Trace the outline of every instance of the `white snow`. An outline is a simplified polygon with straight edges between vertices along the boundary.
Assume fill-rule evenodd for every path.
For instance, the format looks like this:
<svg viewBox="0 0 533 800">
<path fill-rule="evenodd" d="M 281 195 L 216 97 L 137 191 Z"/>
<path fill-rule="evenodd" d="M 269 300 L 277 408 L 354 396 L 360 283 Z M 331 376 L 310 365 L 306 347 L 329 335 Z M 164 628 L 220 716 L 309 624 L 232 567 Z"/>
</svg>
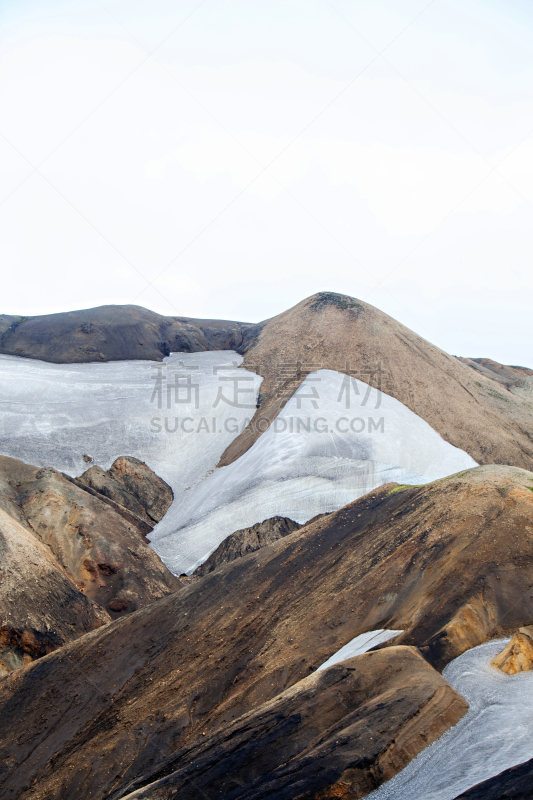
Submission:
<svg viewBox="0 0 533 800">
<path fill-rule="evenodd" d="M 402 632 L 401 630 L 394 630 L 378 629 L 378 630 L 367 632 L 359 635 L 342 647 L 317 669 L 317 671 L 325 669 L 335 664 L 358 655 L 365 653 L 372 648 L 391 639 Z"/>
<path fill-rule="evenodd" d="M 236 426 L 242 428 L 254 413 L 261 377 L 239 368 L 243 357 L 229 351 L 192 354 L 173 354 L 162 363 L 142 361 L 58 365 L 0 354 L 0 452 L 38 466 L 52 466 L 73 476 L 81 474 L 91 465 L 83 461 L 83 454 L 91 455 L 96 463 L 106 470 L 120 454 L 141 458 L 159 475 L 171 485 L 178 501 L 186 490 L 215 466 L 223 452 L 237 434 L 230 429 Z M 199 384 L 197 409 L 195 389 L 191 389 L 190 403 L 175 403 L 175 390 L 170 393 L 171 408 L 167 410 L 167 385 L 174 386 L 176 374 L 181 382 L 180 401 L 188 398 L 186 388 L 187 376 L 191 376 L 191 384 Z M 221 400 L 214 409 L 220 387 L 227 398 L 232 399 L 234 378 L 240 378 L 239 388 L 253 391 L 239 396 L 251 408 L 236 408 Z M 187 418 L 195 420 L 184 425 L 194 433 L 174 432 L 176 415 L 182 424 Z"/>
<path fill-rule="evenodd" d="M 504 770 L 533 758 L 533 672 L 523 672 L 511 677 L 490 666 L 490 661 L 508 643 L 507 639 L 487 643 L 468 651 L 450 663 L 443 672 L 444 677 L 469 703 L 470 709 L 460 721 L 431 746 L 427 748 L 402 771 L 379 789 L 367 796 L 373 800 L 451 800 L 471 787 L 496 775 Z"/>
<path fill-rule="evenodd" d="M 434 429 L 398 401 L 340 373 L 323 369 L 308 376 L 296 395 L 286 405 L 275 422 L 242 457 L 226 468 L 214 470 L 223 452 L 254 414 L 261 378 L 238 367 L 243 359 L 230 351 L 172 355 L 161 364 L 144 361 L 59 365 L 0 355 L 0 452 L 38 466 L 51 466 L 75 476 L 87 468 L 82 455 L 88 454 L 105 470 L 121 454 L 140 458 L 173 487 L 175 502 L 151 535 L 152 547 L 175 574 L 191 570 L 204 561 L 228 534 L 278 514 L 303 522 L 319 513 L 336 510 L 386 482 L 421 484 L 477 465 L 470 456 L 444 441 Z M 171 387 L 179 376 L 178 403 Z"/>
<path fill-rule="evenodd" d="M 397 400 L 340 373 L 328 370 L 321 370 L 308 376 L 295 396 L 290 399 L 274 423 L 243 456 L 229 466 L 215 470 L 180 502 L 176 503 L 150 535 L 153 548 L 173 572 L 191 571 L 206 559 L 224 538 L 235 531 L 276 515 L 287 516 L 301 523 L 320 513 L 334 511 L 384 483 L 422 484 L 464 469 L 475 467 L 476 463 L 468 454 L 444 441 L 432 427 Z M 351 392 L 348 409 L 345 389 L 347 385 Z"/>
</svg>

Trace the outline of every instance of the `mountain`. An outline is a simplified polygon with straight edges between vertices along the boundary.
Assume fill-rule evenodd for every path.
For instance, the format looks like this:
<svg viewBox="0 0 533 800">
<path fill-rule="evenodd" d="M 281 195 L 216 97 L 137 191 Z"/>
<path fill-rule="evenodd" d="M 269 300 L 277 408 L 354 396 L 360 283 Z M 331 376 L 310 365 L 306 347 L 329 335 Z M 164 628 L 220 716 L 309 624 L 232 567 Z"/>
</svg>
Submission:
<svg viewBox="0 0 533 800">
<path fill-rule="evenodd" d="M 106 307 L 43 317 L 0 316 L 1 443 L 0 478 L 0 795 L 15 800 L 157 800 L 217 795 L 225 800 L 358 798 L 377 788 L 378 797 L 424 798 L 430 786 L 451 787 L 449 797 L 530 755 L 528 735 L 533 579 L 533 369 L 448 355 L 372 306 L 343 295 L 321 291 L 274 318 L 258 324 L 161 316 L 134 306 Z M 489 788 L 502 792 L 528 775 L 528 765 Z"/>
<path fill-rule="evenodd" d="M 209 779 L 220 755 L 227 754 L 230 775 L 234 740 L 249 748 L 255 736 L 263 743 L 259 764 L 272 796 L 288 797 L 339 797 L 341 777 L 345 795 L 360 796 L 352 736 L 365 719 L 367 764 L 379 763 L 392 741 L 385 737 L 377 752 L 370 743 L 382 724 L 369 708 L 381 708 L 389 718 L 401 695 L 417 718 L 417 673 L 403 648 L 418 648 L 428 662 L 439 669 L 472 647 L 531 623 L 533 614 L 533 473 L 510 467 L 480 467 L 419 487 L 389 484 L 255 552 L 218 567 L 193 584 L 86 635 L 0 681 L 0 752 L 2 796 L 21 800 L 123 797 L 142 777 L 143 787 L 175 773 L 177 783 L 161 793 L 145 791 L 135 797 L 173 797 L 188 776 L 187 753 L 192 753 Z M 379 668 L 360 680 L 376 680 L 366 706 L 345 694 L 335 717 L 320 712 L 322 698 L 311 699 L 313 685 L 304 682 L 333 654 L 360 634 L 382 628 L 404 631 L 374 652 L 388 652 Z M 426 718 L 419 738 L 400 734 L 411 756 L 450 723 L 449 706 L 439 706 Z M 316 760 L 316 770 L 304 769 L 306 747 L 311 755 L 322 740 L 326 757 Z M 389 669 L 395 672 L 398 690 L 381 696 L 379 687 L 387 685 Z M 246 771 L 240 785 L 223 797 L 247 797 Z M 316 738 L 310 739 L 304 724 L 301 737 L 290 730 L 307 718 Z M 330 722 L 340 733 L 328 752 Z M 357 673 L 360 656 L 342 664 Z M 298 784 L 283 783 L 293 767 Z M 377 783 L 391 773 L 373 771 Z M 286 750 L 280 745 L 279 736 L 286 736 Z M 199 769 L 194 778 L 204 781 Z"/>
<path fill-rule="evenodd" d="M 56 561 L 49 549 L 22 525 L 4 511 L 0 509 L 0 677 L 55 650 L 70 641 L 109 622 L 111 618 L 106 611 L 79 591 L 75 584 Z"/>
<path fill-rule="evenodd" d="M 265 800 L 274 796 L 280 800 L 291 798 L 301 789 L 300 798 L 362 797 L 391 777 L 414 756 L 422 746 L 429 744 L 464 715 L 468 705 L 436 671 L 430 668 L 415 648 L 391 647 L 384 651 L 367 653 L 311 675 L 276 697 L 226 726 L 205 741 L 179 751 L 159 765 L 110 795 L 110 800 L 142 800 L 179 797 L 183 800 L 195 800 L 216 787 L 218 795 L 235 800 Z M 327 786 L 335 773 L 339 778 Z"/>
<path fill-rule="evenodd" d="M 199 320 L 181 317 L 166 317 L 140 307 L 131 305 L 117 306 L 112 305 L 77 311 L 30 317 L 0 315 L 0 353 L 38 359 L 56 363 L 77 363 L 139 359 L 160 360 L 171 352 L 199 352 L 209 350 L 238 350 L 257 326 L 252 324 L 214 320 Z"/>
<path fill-rule="evenodd" d="M 533 388 L 528 384 L 533 371 L 519 367 L 505 367 L 486 359 L 459 359 L 449 355 L 374 307 L 357 299 L 330 292 L 319 292 L 277 316 L 258 324 L 161 316 L 136 306 L 112 306 L 29 318 L 4 315 L 0 317 L 0 353 L 65 363 L 135 359 L 160 360 L 171 352 L 190 353 L 217 350 L 232 350 L 244 356 L 244 367 L 264 378 L 252 423 L 227 448 L 218 465 L 231 464 L 250 448 L 311 371 L 326 369 L 346 373 L 374 386 L 396 399 L 431 425 L 446 441 L 466 452 L 479 464 L 498 463 L 529 468 L 533 462 Z"/>
<path fill-rule="evenodd" d="M 350 297 L 324 292 L 310 297 L 289 310 L 263 323 L 257 338 L 244 354 L 244 366 L 264 377 L 259 406 L 249 428 L 230 445 L 220 462 L 221 466 L 231 463 L 250 447 L 264 429 L 259 420 L 272 421 L 309 372 L 319 369 L 328 369 L 351 374 L 396 399 L 431 425 L 444 439 L 467 453 L 479 464 L 500 463 L 529 468 L 533 462 L 533 408 L 522 398 L 512 394 L 506 388 L 441 350 L 371 305 Z"/>
<path fill-rule="evenodd" d="M 99 497 L 108 499 L 117 511 L 130 520 L 132 515 L 135 522 L 144 533 L 149 532 L 164 516 L 170 507 L 174 498 L 170 487 L 140 460 L 132 457 L 122 457 L 115 460 L 110 469 L 106 471 L 97 466 L 93 466 L 76 479 L 75 483 Z M 130 513 L 126 513 L 126 508 Z"/>
</svg>

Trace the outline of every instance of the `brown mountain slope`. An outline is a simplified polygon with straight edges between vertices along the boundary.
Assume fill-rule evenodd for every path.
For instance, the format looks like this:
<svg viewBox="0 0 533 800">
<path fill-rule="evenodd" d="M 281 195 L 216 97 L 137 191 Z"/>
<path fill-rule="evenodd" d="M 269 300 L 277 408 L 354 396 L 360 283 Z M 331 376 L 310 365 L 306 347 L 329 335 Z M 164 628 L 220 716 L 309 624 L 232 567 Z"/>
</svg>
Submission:
<svg viewBox="0 0 533 800">
<path fill-rule="evenodd" d="M 123 612 L 135 610 L 177 589 L 180 585 L 145 542 L 136 526 L 115 509 L 77 485 L 66 476 L 51 468 L 40 469 L 6 457 L 0 457 L 0 492 L 15 509 L 12 513 L 49 549 L 80 590 L 114 616 Z"/>
<path fill-rule="evenodd" d="M 309 798 L 362 797 L 398 772 L 416 755 L 464 715 L 469 706 L 435 670 L 431 668 L 414 648 L 392 647 L 382 651 L 367 653 L 317 672 L 190 748 L 183 749 L 153 770 L 111 796 L 110 800 L 170 800 L 179 796 L 180 800 L 196 800 L 203 795 L 236 800 L 287 800 L 296 796 Z"/>
<path fill-rule="evenodd" d="M 533 620 L 533 473 L 510 467 L 482 467 L 417 488 L 385 486 L 267 547 L 221 567 L 190 586 L 86 636 L 0 681 L 0 716 L 6 723 L 0 734 L 0 782 L 3 797 L 24 800 L 104 798 L 112 790 L 118 791 L 180 748 L 189 747 L 303 679 L 353 637 L 380 627 L 405 631 L 390 643 L 417 646 L 438 668 L 477 643 L 512 632 Z"/>
<path fill-rule="evenodd" d="M 0 457 L 0 674 L 17 668 L 110 621 L 112 617 L 134 610 L 177 589 L 180 585 L 143 540 L 137 519 L 124 508 L 93 496 L 65 476 L 52 469 L 40 469 L 6 457 Z M 141 480 L 138 495 L 149 493 L 160 480 L 143 464 Z"/>
<path fill-rule="evenodd" d="M 301 302 L 293 308 L 262 324 L 258 337 L 246 351 L 243 365 L 263 376 L 259 407 L 251 424 L 228 448 L 221 458 L 219 467 L 231 463 L 250 447 L 264 429 L 263 420 L 272 421 L 288 399 L 309 372 L 322 368 L 348 372 L 363 381 L 372 384 L 398 400 L 429 423 L 445 440 L 469 453 L 479 463 L 511 464 L 530 469 L 533 465 L 533 405 L 446 353 L 372 306 L 342 295 L 320 293 Z M 373 408 L 357 409 L 369 414 L 379 414 Z"/>
<path fill-rule="evenodd" d="M 160 521 L 172 504 L 173 493 L 170 487 L 143 462 L 133 457 L 119 457 L 106 472 L 98 466 L 93 466 L 73 481 L 78 485 L 112 501 L 114 508 L 128 518 L 130 514 L 124 514 L 124 508 L 133 516 L 143 533 L 151 531 L 156 523 Z"/>
<path fill-rule="evenodd" d="M 459 358 L 459 360 L 481 373 L 507 386 L 512 384 L 524 378 L 533 376 L 533 370 L 525 367 L 504 365 L 487 358 Z"/>
<path fill-rule="evenodd" d="M 100 607 L 80 592 L 52 556 L 51 551 L 24 527 L 0 509 L 0 676 L 51 652 L 66 643 L 110 621 L 109 615 Z"/>
</svg>

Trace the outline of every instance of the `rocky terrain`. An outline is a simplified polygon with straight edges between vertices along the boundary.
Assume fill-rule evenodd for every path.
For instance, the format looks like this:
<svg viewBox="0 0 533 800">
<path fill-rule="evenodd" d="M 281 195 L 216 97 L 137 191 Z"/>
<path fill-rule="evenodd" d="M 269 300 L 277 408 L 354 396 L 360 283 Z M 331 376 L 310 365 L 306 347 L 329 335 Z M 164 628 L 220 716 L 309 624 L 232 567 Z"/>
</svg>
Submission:
<svg viewBox="0 0 533 800">
<path fill-rule="evenodd" d="M 144 532 L 150 532 L 156 523 L 160 521 L 168 510 L 173 500 L 173 494 L 170 487 L 141 461 L 133 457 L 121 457 L 106 471 L 97 466 L 93 466 L 75 480 L 76 484 L 102 498 L 107 498 L 111 503 L 112 507 L 130 521 L 133 514 L 133 521 Z"/>
<path fill-rule="evenodd" d="M 170 800 L 203 797 L 230 800 L 320 800 L 362 797 L 405 779 L 398 799 L 427 800 L 425 788 L 409 792 L 409 771 L 429 750 L 425 787 L 439 771 L 439 751 L 454 765 L 453 741 L 464 744 L 469 730 L 482 737 L 494 698 L 472 691 L 468 680 L 504 689 L 514 699 L 514 683 L 533 675 L 533 377 L 533 369 L 448 355 L 372 306 L 343 295 L 322 291 L 274 318 L 258 324 L 161 316 L 134 306 L 112 306 L 41 317 L 0 316 L 0 351 L 8 391 L 0 419 L 6 451 L 42 466 L 0 455 L 0 796 L 16 800 Z M 171 353 L 203 354 L 185 365 L 174 355 L 166 361 L 181 382 L 192 370 L 203 400 L 178 410 L 193 423 L 211 414 L 213 429 L 201 437 L 160 437 L 151 420 L 165 405 L 154 406 L 153 366 Z M 367 397 L 388 422 L 384 436 L 337 430 L 339 393 L 345 382 L 374 387 Z M 506 753 L 481 773 L 469 763 L 471 782 L 455 785 L 454 793 L 497 771 L 501 773 L 459 797 L 527 797 L 532 762 L 500 772 L 514 761 Z M 228 352 L 236 361 L 224 380 L 239 381 L 241 356 L 254 400 L 240 431 L 223 428 L 232 406 L 213 412 L 221 395 L 217 369 L 228 371 Z M 320 413 L 331 429 L 277 437 L 274 425 L 299 412 L 298 388 L 311 385 L 320 382 Z M 18 357 L 40 360 L 30 372 L 12 371 Z M 528 739 L 520 734 L 520 761 L 529 758 Z M 367 403 L 358 393 L 354 413 Z"/>
<path fill-rule="evenodd" d="M 231 444 L 220 461 L 220 465 L 231 463 L 250 447 L 264 428 L 258 420 L 272 421 L 309 372 L 322 368 L 348 373 L 394 397 L 427 422 L 447 441 L 466 452 L 478 463 L 503 463 L 529 468 L 533 461 L 533 406 L 498 382 L 436 347 L 374 307 L 353 298 L 331 293 L 320 293 L 303 301 L 291 309 L 263 323 L 257 337 L 245 352 L 244 366 L 263 375 L 259 407 L 249 428 Z"/>
<path fill-rule="evenodd" d="M 185 800 L 194 800 L 215 786 L 219 795 L 246 800 L 261 800 L 274 795 L 282 800 L 296 796 L 310 798 L 361 797 L 395 774 L 421 750 L 459 720 L 467 710 L 467 704 L 420 655 L 415 648 L 393 647 L 383 651 L 368 653 L 315 673 L 197 744 L 181 751 L 109 797 L 148 800 L 155 797 L 168 800 L 178 795 Z M 332 773 L 340 777 L 330 784 Z"/>
<path fill-rule="evenodd" d="M 388 485 L 262 549 L 221 566 L 192 585 L 90 633 L 0 681 L 0 715 L 8 722 L 0 739 L 2 795 L 8 798 L 118 798 L 165 778 L 167 760 L 180 788 L 189 751 L 197 753 L 209 776 L 216 767 L 214 753 L 231 755 L 231 730 L 246 746 L 247 736 L 264 736 L 256 726 L 265 719 L 265 736 L 273 718 L 290 727 L 293 716 L 273 715 L 269 703 L 290 701 L 279 696 L 304 681 L 295 694 L 308 699 L 306 679 L 337 650 L 359 634 L 382 627 L 404 631 L 374 652 L 389 652 L 410 709 L 421 702 L 409 692 L 411 669 L 401 669 L 405 645 L 419 649 L 428 663 L 439 669 L 472 646 L 514 631 L 533 620 L 533 473 L 509 467 L 480 467 L 422 487 Z M 325 728 L 315 727 L 317 739 L 287 735 L 285 750 L 274 734 L 260 759 L 268 791 L 271 771 L 282 765 L 299 775 L 298 797 L 326 797 L 344 795 L 361 796 L 357 758 L 344 752 L 358 737 L 336 736 L 334 754 L 320 769 L 298 771 L 305 762 L 305 750 L 323 741 L 327 753 L 328 716 L 319 714 Z M 428 742 L 452 720 L 441 705 L 438 718 L 420 733 L 421 741 Z M 388 746 L 375 753 L 369 743 L 375 729 L 371 723 L 367 744 L 374 784 L 390 773 L 374 769 Z M 13 738 L 11 722 L 23 718 L 26 722 Z M 377 693 L 384 677 L 371 670 Z M 297 715 L 315 714 L 304 702 Z M 279 796 L 296 797 L 296 787 Z M 139 797 L 173 796 L 146 792 Z M 354 724 L 359 725 L 356 701 Z M 272 762 L 267 756 L 272 741 Z"/>
<path fill-rule="evenodd" d="M 520 628 L 513 636 L 510 642 L 497 656 L 492 659 L 491 665 L 509 675 L 513 675 L 525 671 L 530 671 L 533 667 L 533 629 L 530 625 Z"/>
<path fill-rule="evenodd" d="M 66 643 L 110 621 L 110 616 L 105 610 L 81 593 L 47 547 L 24 526 L 7 514 L 4 510 L 0 510 L 0 676 L 49 653 Z"/>
<path fill-rule="evenodd" d="M 487 377 L 499 382 L 506 386 L 511 386 L 524 378 L 533 377 L 533 370 L 525 367 L 515 366 L 506 366 L 487 358 L 465 358 L 459 357 L 459 360 Z"/>
<path fill-rule="evenodd" d="M 0 457 L 0 539 L 2 552 L 0 594 L 0 673 L 8 671 L 52 651 L 85 633 L 109 622 L 111 618 L 136 610 L 178 588 L 179 584 L 144 541 L 135 517 L 123 507 L 86 491 L 66 476 L 50 468 L 39 469 L 10 458 Z M 146 517 L 146 508 L 162 510 L 170 505 L 169 488 L 143 464 L 133 459 L 119 459 L 110 472 L 129 475 L 130 499 L 136 498 Z M 157 504 L 151 499 L 157 486 L 161 487 Z"/>
<path fill-rule="evenodd" d="M 227 563 L 271 544 L 301 528 L 300 524 L 288 518 L 274 517 L 250 527 L 236 532 L 225 539 L 206 561 L 195 570 L 193 574 L 200 577 L 209 573 L 222 564 Z"/>
</svg>

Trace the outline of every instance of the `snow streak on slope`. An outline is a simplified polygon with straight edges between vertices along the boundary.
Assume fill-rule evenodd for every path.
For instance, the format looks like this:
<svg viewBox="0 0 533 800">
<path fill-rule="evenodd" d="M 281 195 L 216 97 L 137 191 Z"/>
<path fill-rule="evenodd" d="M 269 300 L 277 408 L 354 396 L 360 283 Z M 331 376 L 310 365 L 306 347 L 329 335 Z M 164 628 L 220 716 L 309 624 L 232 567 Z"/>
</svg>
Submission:
<svg viewBox="0 0 533 800">
<path fill-rule="evenodd" d="M 490 642 L 472 649 L 450 663 L 443 672 L 444 677 L 469 703 L 470 709 L 460 721 L 431 746 L 426 749 L 393 779 L 367 797 L 373 800 L 452 800 L 467 789 L 533 757 L 533 672 L 525 672 L 509 676 L 490 666 L 490 660 L 507 645 L 508 639 Z"/>
<path fill-rule="evenodd" d="M 152 531 L 152 546 L 174 573 L 194 570 L 230 533 L 279 514 L 303 523 L 318 513 L 336 510 L 385 482 L 424 483 L 476 465 L 469 455 L 445 442 L 428 424 L 396 400 L 340 373 L 324 370 L 309 375 L 275 421 L 246 454 L 225 468 L 214 470 L 223 452 L 254 414 L 261 378 L 238 367 L 243 358 L 230 351 L 172 355 L 162 364 L 139 361 L 60 365 L 0 355 L 0 452 L 38 466 L 51 466 L 75 476 L 88 468 L 82 457 L 85 453 L 106 470 L 119 454 L 139 457 L 172 486 L 176 500 L 162 522 Z"/>
<path fill-rule="evenodd" d="M 379 629 L 361 634 L 353 639 L 335 653 L 316 670 L 322 670 L 342 661 L 362 654 L 374 647 L 391 639 L 404 631 L 398 630 L 393 630 Z"/>
<path fill-rule="evenodd" d="M 277 515 L 304 522 L 317 514 L 336 510 L 384 483 L 422 484 L 477 465 L 471 457 L 443 440 L 434 429 L 400 402 L 359 381 L 330 370 L 321 370 L 308 376 L 272 425 L 243 456 L 233 463 L 212 473 L 169 511 L 150 536 L 153 548 L 173 572 L 190 571 L 205 560 L 224 538 L 235 531 Z"/>
</svg>

